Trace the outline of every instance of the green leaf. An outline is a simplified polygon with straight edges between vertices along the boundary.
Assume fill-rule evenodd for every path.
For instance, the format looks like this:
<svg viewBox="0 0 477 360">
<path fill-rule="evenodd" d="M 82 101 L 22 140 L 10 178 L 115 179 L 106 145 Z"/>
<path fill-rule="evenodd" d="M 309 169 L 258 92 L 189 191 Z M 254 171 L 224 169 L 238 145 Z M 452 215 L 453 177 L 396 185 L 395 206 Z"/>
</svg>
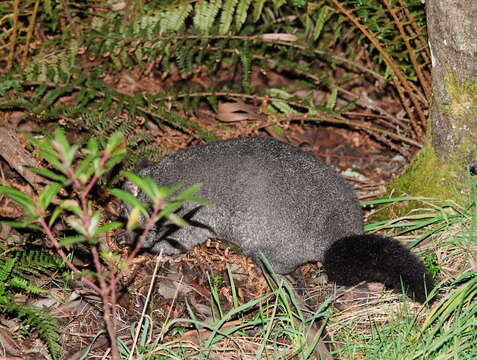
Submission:
<svg viewBox="0 0 477 360">
<path fill-rule="evenodd" d="M 58 193 L 61 188 L 61 184 L 57 183 L 51 183 L 51 184 L 44 188 L 41 192 L 38 199 L 38 203 L 40 207 L 44 212 L 50 204 L 53 199 Z"/>
<path fill-rule="evenodd" d="M 257 22 L 260 17 L 261 14 L 266 0 L 255 0 L 254 2 L 253 21 L 253 22 Z"/>
<path fill-rule="evenodd" d="M 108 231 L 122 227 L 123 224 L 120 222 L 113 222 L 106 224 L 99 227 L 97 230 L 96 234 L 99 235 Z"/>
<path fill-rule="evenodd" d="M 119 155 L 115 155 L 110 158 L 105 162 L 104 169 L 106 171 L 108 171 L 118 164 L 123 161 L 125 152 L 124 153 L 124 154 Z"/>
<path fill-rule="evenodd" d="M 37 225 L 34 223 L 38 220 L 38 216 L 28 216 L 21 221 L 5 220 L 0 221 L 0 223 L 2 223 L 14 228 L 27 228 L 35 230 L 40 230 L 41 228 Z"/>
<path fill-rule="evenodd" d="M 134 207 L 130 213 L 126 227 L 127 231 L 131 232 L 139 226 L 141 225 L 140 219 L 141 221 L 140 212 L 140 208 L 136 207 Z M 144 216 L 148 216 L 150 215 L 146 215 Z"/>
<path fill-rule="evenodd" d="M 53 211 L 53 212 L 49 220 L 48 225 L 51 227 L 54 223 L 58 217 L 64 210 L 61 206 L 57 206 Z"/>
<path fill-rule="evenodd" d="M 78 217 L 75 217 L 71 216 L 66 219 L 67 224 L 78 233 L 84 236 L 85 238 L 88 234 L 87 230 L 83 221 Z"/>
<path fill-rule="evenodd" d="M 167 219 L 176 225 L 182 227 L 188 226 L 189 225 L 187 221 L 178 215 L 174 213 L 170 213 L 172 214 L 167 214 L 166 217 Z"/>
<path fill-rule="evenodd" d="M 165 199 L 169 197 L 173 194 L 177 192 L 178 190 L 184 186 L 182 183 L 178 183 L 168 187 L 159 187 L 158 192 L 158 199 L 156 200 L 161 200 Z"/>
<path fill-rule="evenodd" d="M 225 0 L 224 4 L 222 8 L 222 12 L 220 18 L 219 30 L 219 34 L 225 35 L 224 34 L 228 33 L 229 30 L 232 22 L 235 9 L 237 2 L 237 0 Z"/>
<path fill-rule="evenodd" d="M 206 99 L 211 107 L 212 107 L 214 113 L 217 113 L 218 111 L 218 103 L 217 96 L 214 94 L 206 97 Z"/>
<path fill-rule="evenodd" d="M 111 155 L 122 155 L 126 153 L 126 148 L 124 139 L 123 134 L 119 132 L 114 132 L 116 133 L 112 134 L 105 148 L 105 152 L 109 153 Z"/>
<path fill-rule="evenodd" d="M 183 205 L 183 202 L 177 201 L 175 202 L 167 202 L 158 214 L 157 216 L 157 220 L 161 219 L 163 217 L 175 212 L 177 210 Z"/>
<path fill-rule="evenodd" d="M 56 181 L 61 182 L 63 182 L 68 179 L 63 175 L 59 174 L 47 169 L 39 168 L 29 168 L 29 170 L 43 177 Z"/>
<path fill-rule="evenodd" d="M 25 138 L 39 148 L 45 151 L 50 152 L 55 152 L 50 143 L 50 139 L 47 138 L 47 140 L 41 140 L 37 139 L 32 136 L 28 135 L 25 135 Z"/>
<path fill-rule="evenodd" d="M 161 191 L 155 180 L 149 177 L 146 177 L 142 179 L 145 186 L 143 189 L 141 186 L 141 190 L 143 191 L 155 202 L 162 198 Z"/>
<path fill-rule="evenodd" d="M 3 194 L 7 196 L 21 207 L 27 212 L 32 215 L 37 215 L 36 212 L 32 199 L 27 195 L 21 192 L 10 187 L 4 186 L 0 186 L 0 194 Z"/>
<path fill-rule="evenodd" d="M 93 155 L 98 156 L 98 152 L 99 148 L 98 146 L 98 142 L 96 138 L 90 138 L 88 141 L 87 146 L 87 150 L 86 148 L 87 153 Z"/>
<path fill-rule="evenodd" d="M 68 153 L 70 150 L 70 145 L 66 137 L 62 128 L 61 127 L 57 127 L 54 132 L 54 140 L 61 148 L 65 153 Z"/>
<path fill-rule="evenodd" d="M 203 183 L 198 183 L 189 187 L 180 193 L 174 198 L 177 200 L 185 200 L 192 201 L 192 199 L 197 199 L 194 195 L 203 185 Z M 200 201 L 205 202 L 205 199 Z"/>
<path fill-rule="evenodd" d="M 321 7 L 319 11 L 316 19 L 314 31 L 312 36 L 312 40 L 315 41 L 318 39 L 324 26 L 324 25 L 333 13 L 332 9 L 329 7 L 325 5 L 325 6 Z"/>
<path fill-rule="evenodd" d="M 79 164 L 76 168 L 75 171 L 75 176 L 80 177 L 81 175 L 83 183 L 85 183 L 90 177 L 94 172 L 94 169 L 92 165 L 91 166 L 92 161 L 96 158 L 96 155 L 92 154 L 88 154 Z"/>
<path fill-rule="evenodd" d="M 83 236 L 68 236 L 63 238 L 59 241 L 59 245 L 63 247 L 68 247 L 71 245 L 85 242 L 86 240 L 87 239 Z"/>
<path fill-rule="evenodd" d="M 47 291 L 31 284 L 25 279 L 14 276 L 10 279 L 10 283 L 14 286 L 18 288 L 22 289 L 30 293 L 40 294 L 41 293 L 46 293 Z"/>
<path fill-rule="evenodd" d="M 90 219 L 90 223 L 88 228 L 87 231 L 90 237 L 97 235 L 97 229 L 98 229 L 101 217 L 101 214 L 99 210 L 96 210 Z"/>
<path fill-rule="evenodd" d="M 58 170 L 64 173 L 66 172 L 66 168 L 64 166 L 58 159 L 58 155 L 57 153 L 53 153 L 42 151 L 40 151 L 40 156 L 50 163 L 53 166 Z"/>
<path fill-rule="evenodd" d="M 12 257 L 7 257 L 3 265 L 1 266 L 0 271 L 0 283 L 2 283 L 6 281 L 11 275 L 12 270 L 14 265 L 16 261 L 16 258 Z"/>
<path fill-rule="evenodd" d="M 77 216 L 80 217 L 82 216 L 82 212 L 81 208 L 76 200 L 68 199 L 61 202 L 60 205 L 62 208 L 68 210 L 72 212 Z"/>
<path fill-rule="evenodd" d="M 236 30 L 239 31 L 244 23 L 247 17 L 249 8 L 251 3 L 251 0 L 240 0 L 236 10 L 235 21 Z"/>
<path fill-rule="evenodd" d="M 139 200 L 131 194 L 130 193 L 120 189 L 109 189 L 108 192 L 117 198 L 121 200 L 130 206 L 139 208 L 142 213 L 146 216 L 148 216 L 148 212 L 147 211 L 140 200 Z"/>
<path fill-rule="evenodd" d="M 331 110 L 335 110 L 334 109 L 336 105 L 338 90 L 335 86 L 327 97 L 327 100 L 326 107 Z"/>
<path fill-rule="evenodd" d="M 145 184 L 144 178 L 142 178 L 139 176 L 133 173 L 125 171 L 124 171 L 120 173 L 125 176 L 127 179 L 135 184 L 142 190 L 147 187 L 146 182 Z"/>
<path fill-rule="evenodd" d="M 73 144 L 65 154 L 66 165 L 69 167 L 72 166 L 74 160 L 76 156 L 76 154 L 79 148 L 79 145 L 75 144 Z"/>
</svg>

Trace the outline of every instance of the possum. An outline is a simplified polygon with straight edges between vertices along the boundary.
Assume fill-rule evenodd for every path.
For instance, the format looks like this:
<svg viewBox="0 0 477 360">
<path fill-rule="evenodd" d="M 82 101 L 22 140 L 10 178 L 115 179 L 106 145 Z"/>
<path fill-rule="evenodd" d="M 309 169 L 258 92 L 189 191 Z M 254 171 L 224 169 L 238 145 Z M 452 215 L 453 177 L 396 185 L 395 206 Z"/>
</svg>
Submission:
<svg viewBox="0 0 477 360">
<path fill-rule="evenodd" d="M 426 294 L 433 289 L 433 280 L 419 259 L 397 241 L 391 238 L 372 234 L 364 234 L 362 209 L 352 186 L 334 169 L 307 152 L 291 145 L 274 139 L 255 137 L 249 137 L 214 142 L 182 150 L 165 157 L 157 163 L 145 166 L 137 171 L 138 176 L 152 178 L 161 186 L 171 186 L 181 182 L 186 186 L 203 183 L 196 195 L 212 204 L 207 206 L 187 202 L 178 212 L 190 225 L 181 227 L 166 223 L 158 223 L 149 233 L 142 249 L 155 253 L 162 251 L 167 255 L 180 254 L 212 237 L 236 244 L 246 256 L 250 256 L 256 264 L 260 264 L 260 251 L 264 254 L 275 271 L 280 274 L 288 274 L 304 263 L 321 262 L 330 280 L 340 285 L 351 286 L 366 281 L 376 281 L 398 291 L 405 290 L 409 296 L 422 303 L 426 301 Z M 137 190 L 131 182 L 124 186 L 139 199 L 146 202 L 147 196 Z"/>
</svg>

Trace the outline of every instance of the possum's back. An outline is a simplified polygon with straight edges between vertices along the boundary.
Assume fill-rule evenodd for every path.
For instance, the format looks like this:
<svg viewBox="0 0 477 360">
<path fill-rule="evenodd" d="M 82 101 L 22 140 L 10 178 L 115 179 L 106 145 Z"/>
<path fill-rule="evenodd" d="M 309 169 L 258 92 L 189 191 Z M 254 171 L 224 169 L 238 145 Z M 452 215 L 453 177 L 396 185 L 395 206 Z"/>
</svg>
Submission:
<svg viewBox="0 0 477 360">
<path fill-rule="evenodd" d="M 166 157 L 158 163 L 139 171 L 140 175 L 153 177 L 160 185 L 168 186 L 181 182 L 187 185 L 203 183 L 198 195 L 215 206 L 208 208 L 200 208 L 193 220 L 212 229 L 217 237 L 240 246 L 245 254 L 256 258 L 259 250 L 263 251 L 278 273 L 286 273 L 306 262 L 323 260 L 323 254 L 332 242 L 345 236 L 362 233 L 362 215 L 359 203 L 351 186 L 334 170 L 309 153 L 277 140 L 262 138 L 239 138 L 186 149 Z M 183 233 L 178 241 L 188 248 L 197 244 L 197 239 L 192 239 L 193 234 L 190 230 Z"/>
</svg>

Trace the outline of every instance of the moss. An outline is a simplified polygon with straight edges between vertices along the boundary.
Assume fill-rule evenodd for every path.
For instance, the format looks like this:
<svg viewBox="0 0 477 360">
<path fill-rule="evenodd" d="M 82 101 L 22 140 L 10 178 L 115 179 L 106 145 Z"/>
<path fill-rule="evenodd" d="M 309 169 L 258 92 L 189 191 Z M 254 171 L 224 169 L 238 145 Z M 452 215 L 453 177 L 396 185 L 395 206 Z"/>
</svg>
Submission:
<svg viewBox="0 0 477 360">
<path fill-rule="evenodd" d="M 455 177 L 454 170 L 455 164 L 450 164 L 439 159 L 430 145 L 426 145 L 417 155 L 413 161 L 402 175 L 395 179 L 388 187 L 414 196 L 422 196 L 444 198 L 452 198 L 452 191 L 450 191 L 450 184 Z"/>
<path fill-rule="evenodd" d="M 418 196 L 438 198 L 444 201 L 451 200 L 459 202 L 463 194 L 468 190 L 465 186 L 465 170 L 469 165 L 477 160 L 477 147 L 475 141 L 477 135 L 477 82 L 458 82 L 454 75 L 447 75 L 445 83 L 445 87 L 450 103 L 441 107 L 442 112 L 450 119 L 450 130 L 449 139 L 454 145 L 448 147 L 447 152 L 441 156 L 436 154 L 432 145 L 432 131 L 428 131 L 423 149 L 417 155 L 404 173 L 389 184 L 384 198 L 404 196 Z M 415 201 L 396 203 L 373 216 L 373 220 L 383 220 L 408 214 L 410 210 L 420 205 Z"/>
<path fill-rule="evenodd" d="M 448 105 L 442 105 L 442 111 L 453 119 L 460 122 L 456 124 L 452 123 L 455 132 L 455 126 L 458 126 L 468 124 L 475 118 L 477 106 L 477 82 L 460 82 L 456 79 L 454 74 L 450 73 L 445 80 L 445 88 L 450 101 Z M 462 121 L 465 124 L 461 124 Z"/>
<path fill-rule="evenodd" d="M 437 157 L 432 146 L 430 145 L 430 141 L 426 141 L 426 145 L 417 155 L 403 174 L 392 181 L 388 186 L 384 198 L 407 196 L 417 196 L 438 198 L 444 201 L 449 200 L 458 200 L 460 191 L 459 187 L 462 182 L 458 180 L 461 172 L 457 170 L 464 165 L 461 163 L 444 161 Z M 407 201 L 405 202 L 398 202 L 383 209 L 377 213 L 372 218 L 373 221 L 399 217 L 408 214 L 410 210 L 419 206 L 418 201 Z"/>
<path fill-rule="evenodd" d="M 456 142 L 447 158 L 452 162 L 464 158 L 469 162 L 477 159 L 477 149 L 475 141 L 477 137 L 477 101 L 477 82 L 460 82 L 456 79 L 454 74 L 449 74 L 445 80 L 445 88 L 449 98 L 449 104 L 442 106 L 442 112 L 450 118 L 451 131 L 453 137 Z"/>
</svg>

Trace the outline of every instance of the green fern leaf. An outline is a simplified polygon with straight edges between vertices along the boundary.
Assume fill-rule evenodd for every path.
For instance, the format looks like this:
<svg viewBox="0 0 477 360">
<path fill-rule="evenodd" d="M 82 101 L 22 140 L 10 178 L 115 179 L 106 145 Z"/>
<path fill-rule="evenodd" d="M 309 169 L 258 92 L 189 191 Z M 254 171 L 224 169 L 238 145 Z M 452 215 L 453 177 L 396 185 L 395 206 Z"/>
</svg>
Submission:
<svg viewBox="0 0 477 360">
<path fill-rule="evenodd" d="M 261 15 L 263 10 L 264 4 L 266 0 L 256 0 L 254 3 L 253 20 L 255 23 L 259 19 Z"/>
<path fill-rule="evenodd" d="M 46 293 L 47 291 L 31 284 L 25 279 L 14 276 L 11 280 L 10 278 L 10 284 L 13 286 L 23 290 L 29 293 L 35 294 L 39 294 Z"/>
<path fill-rule="evenodd" d="M 233 16 L 236 6 L 238 0 L 225 0 L 220 19 L 219 32 L 221 34 L 227 34 L 229 31 L 231 24 L 232 24 Z"/>
<path fill-rule="evenodd" d="M 222 4 L 222 0 L 211 0 L 210 2 L 204 1 L 198 3 L 195 7 L 195 15 L 193 21 L 194 26 L 198 29 L 200 33 L 205 34 L 209 33 L 213 25 Z"/>
<path fill-rule="evenodd" d="M 43 341 L 45 341 L 50 353 L 55 360 L 60 358 L 60 346 L 59 342 L 60 336 L 57 330 L 59 328 L 58 321 L 54 318 L 44 309 L 34 306 L 27 306 L 23 305 L 16 308 L 19 317 L 26 319 L 27 323 L 35 327 Z"/>
<path fill-rule="evenodd" d="M 184 4 L 179 6 L 171 11 L 163 12 L 160 23 L 161 33 L 176 32 L 184 25 L 186 19 L 193 9 L 192 5 L 188 4 Z"/>
<path fill-rule="evenodd" d="M 5 262 L 0 270 L 0 282 L 2 283 L 6 281 L 9 278 L 12 271 L 13 266 L 15 263 L 15 258 L 8 258 Z"/>
<path fill-rule="evenodd" d="M 238 5 L 236 10 L 235 21 L 235 27 L 237 31 L 239 31 L 244 23 L 247 17 L 249 8 L 251 3 L 251 0 L 241 0 Z"/>
<path fill-rule="evenodd" d="M 243 73 L 242 84 L 244 89 L 247 93 L 251 93 L 250 83 L 251 59 L 249 51 L 249 47 L 248 45 L 241 51 L 240 55 L 240 59 L 242 64 L 243 69 Z"/>
<path fill-rule="evenodd" d="M 313 41 L 316 41 L 319 37 L 326 21 L 330 18 L 333 13 L 333 12 L 328 6 L 324 6 L 320 8 L 320 9 L 317 16 L 312 38 Z"/>
</svg>

